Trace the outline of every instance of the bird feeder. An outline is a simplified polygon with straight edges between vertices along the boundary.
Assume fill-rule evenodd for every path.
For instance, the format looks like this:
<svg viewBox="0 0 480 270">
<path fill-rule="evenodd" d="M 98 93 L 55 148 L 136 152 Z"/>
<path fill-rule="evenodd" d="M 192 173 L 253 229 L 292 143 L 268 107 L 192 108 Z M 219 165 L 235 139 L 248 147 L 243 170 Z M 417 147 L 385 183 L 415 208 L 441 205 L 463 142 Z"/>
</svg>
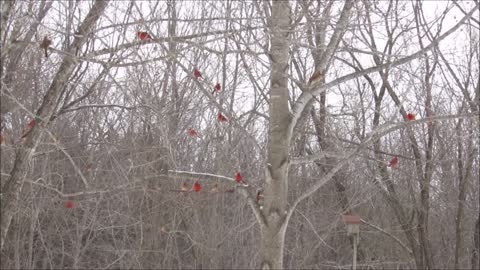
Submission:
<svg viewBox="0 0 480 270">
<path fill-rule="evenodd" d="M 347 226 L 347 235 L 358 235 L 359 233 L 359 226 L 361 222 L 360 217 L 355 215 L 343 215 L 343 220 L 344 222 Z"/>
</svg>

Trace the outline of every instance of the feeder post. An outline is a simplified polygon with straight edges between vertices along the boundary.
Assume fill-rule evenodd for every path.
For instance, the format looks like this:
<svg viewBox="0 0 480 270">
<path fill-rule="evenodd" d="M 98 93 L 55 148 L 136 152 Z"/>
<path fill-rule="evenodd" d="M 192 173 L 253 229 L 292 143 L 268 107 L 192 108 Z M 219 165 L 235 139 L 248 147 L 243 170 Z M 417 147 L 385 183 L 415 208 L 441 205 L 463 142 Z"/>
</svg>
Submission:
<svg viewBox="0 0 480 270">
<path fill-rule="evenodd" d="M 361 222 L 361 220 L 359 216 L 353 215 L 343 215 L 343 220 L 344 222 L 347 226 L 347 235 L 349 236 L 353 236 L 353 259 L 352 270 L 356 270 L 357 252 L 357 247 L 359 239 L 359 226 Z"/>
</svg>

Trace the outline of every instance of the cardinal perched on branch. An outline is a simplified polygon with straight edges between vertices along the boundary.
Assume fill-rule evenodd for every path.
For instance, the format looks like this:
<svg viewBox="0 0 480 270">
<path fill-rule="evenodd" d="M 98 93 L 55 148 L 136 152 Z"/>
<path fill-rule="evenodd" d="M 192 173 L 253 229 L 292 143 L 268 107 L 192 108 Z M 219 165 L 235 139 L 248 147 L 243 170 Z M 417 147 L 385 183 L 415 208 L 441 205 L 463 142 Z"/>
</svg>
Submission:
<svg viewBox="0 0 480 270">
<path fill-rule="evenodd" d="M 74 203 L 71 201 L 65 201 L 64 204 L 66 208 L 71 209 L 74 207 Z"/>
<path fill-rule="evenodd" d="M 221 87 L 220 83 L 217 83 L 214 87 L 214 91 L 213 89 L 212 94 L 214 94 L 216 92 L 220 92 L 221 91 Z"/>
<path fill-rule="evenodd" d="M 195 182 L 193 186 L 193 190 L 196 192 L 200 192 L 201 190 L 201 185 L 197 182 Z"/>
<path fill-rule="evenodd" d="M 198 135 L 198 133 L 194 130 L 196 129 L 190 128 L 189 127 L 188 134 L 190 137 L 194 137 Z"/>
<path fill-rule="evenodd" d="M 415 115 L 411 113 L 408 113 L 406 116 L 406 118 L 410 121 L 414 121 L 415 119 Z"/>
<path fill-rule="evenodd" d="M 49 47 L 52 43 L 52 42 L 46 35 L 43 40 L 40 44 L 40 48 L 44 49 L 46 59 L 48 56 L 48 51 L 47 51 Z"/>
<path fill-rule="evenodd" d="M 137 36 L 141 41 L 145 41 L 150 40 L 153 38 L 146 32 L 139 31 L 138 33 L 137 31 Z"/>
<path fill-rule="evenodd" d="M 237 172 L 235 175 L 235 181 L 239 183 L 242 183 L 242 178 L 240 172 Z"/>
<path fill-rule="evenodd" d="M 319 71 L 314 72 L 310 78 L 308 83 L 310 83 L 308 84 L 314 83 L 318 81 L 320 81 L 324 78 L 322 70 L 317 70 Z"/>
<path fill-rule="evenodd" d="M 394 156 L 394 158 L 390 160 L 388 167 L 394 168 L 397 167 L 398 163 L 398 157 L 396 156 Z"/>
<path fill-rule="evenodd" d="M 199 71 L 195 68 L 193 72 L 193 76 L 197 79 L 199 78 L 203 78 L 201 73 L 199 72 L 201 71 Z"/>
<path fill-rule="evenodd" d="M 220 113 L 219 113 L 217 117 L 217 120 L 220 122 L 227 122 L 228 120 L 227 118 Z"/>
</svg>

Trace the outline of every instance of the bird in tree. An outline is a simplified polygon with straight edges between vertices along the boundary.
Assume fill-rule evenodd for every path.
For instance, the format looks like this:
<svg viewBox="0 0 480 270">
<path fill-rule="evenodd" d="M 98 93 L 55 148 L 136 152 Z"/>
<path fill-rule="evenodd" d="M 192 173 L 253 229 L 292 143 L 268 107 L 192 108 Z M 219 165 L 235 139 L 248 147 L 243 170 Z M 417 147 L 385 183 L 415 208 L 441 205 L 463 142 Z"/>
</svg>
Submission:
<svg viewBox="0 0 480 270">
<path fill-rule="evenodd" d="M 235 181 L 239 183 L 243 182 L 242 181 L 242 177 L 240 173 L 241 172 L 237 172 L 235 175 Z"/>
<path fill-rule="evenodd" d="M 193 76 L 197 79 L 199 78 L 203 78 L 202 75 L 199 70 L 195 68 L 193 72 Z"/>
<path fill-rule="evenodd" d="M 196 181 L 193 186 L 193 190 L 196 192 L 200 192 L 201 190 L 201 185 Z"/>
<path fill-rule="evenodd" d="M 314 72 L 310 78 L 309 80 L 309 84 L 314 83 L 318 81 L 320 81 L 324 78 L 322 70 L 317 70 L 319 71 Z"/>
<path fill-rule="evenodd" d="M 137 32 L 137 37 L 142 41 L 152 40 L 151 39 L 153 38 L 146 32 L 141 31 Z"/>
<path fill-rule="evenodd" d="M 64 204 L 67 209 L 72 209 L 74 207 L 74 203 L 71 201 L 65 201 Z"/>
<path fill-rule="evenodd" d="M 398 157 L 396 156 L 394 156 L 390 161 L 388 166 L 392 168 L 394 168 L 398 166 Z"/>
<path fill-rule="evenodd" d="M 212 193 L 217 193 L 218 191 L 218 184 L 215 184 L 211 190 Z"/>
<path fill-rule="evenodd" d="M 36 122 L 35 119 L 32 119 L 27 125 L 25 129 L 25 131 L 21 138 L 25 138 L 31 129 L 35 126 Z"/>
<path fill-rule="evenodd" d="M 181 191 L 185 192 L 189 190 L 187 184 L 186 183 L 182 183 L 181 188 L 180 186 L 180 191 Z"/>
<path fill-rule="evenodd" d="M 48 56 L 48 51 L 47 51 L 50 46 L 52 43 L 52 42 L 46 35 L 43 40 L 40 44 L 40 48 L 44 49 L 46 59 Z"/>
<path fill-rule="evenodd" d="M 220 113 L 219 113 L 217 117 L 217 120 L 220 122 L 227 122 L 228 120 L 227 118 Z"/>
<path fill-rule="evenodd" d="M 406 116 L 406 118 L 410 121 L 414 121 L 416 119 L 414 114 L 410 113 L 409 112 Z"/>
<path fill-rule="evenodd" d="M 220 92 L 221 90 L 221 85 L 222 84 L 218 83 L 214 86 L 214 89 L 212 93 L 213 94 L 216 92 Z"/>
<path fill-rule="evenodd" d="M 191 128 L 189 128 L 188 133 L 188 134 L 190 137 L 194 137 L 198 136 L 198 134 L 195 129 Z"/>
</svg>

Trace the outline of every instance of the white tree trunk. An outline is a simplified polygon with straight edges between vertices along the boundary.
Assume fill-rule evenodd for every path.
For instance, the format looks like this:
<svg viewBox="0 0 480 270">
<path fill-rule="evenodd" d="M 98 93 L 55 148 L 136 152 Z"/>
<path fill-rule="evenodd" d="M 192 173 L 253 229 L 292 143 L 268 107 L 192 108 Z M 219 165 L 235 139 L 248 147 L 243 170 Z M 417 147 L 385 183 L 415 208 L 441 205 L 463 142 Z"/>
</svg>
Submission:
<svg viewBox="0 0 480 270">
<path fill-rule="evenodd" d="M 268 168 L 266 171 L 266 181 L 265 196 L 263 214 L 265 222 L 262 226 L 261 233 L 261 243 L 260 252 L 262 260 L 261 269 L 278 269 L 283 267 L 283 254 L 284 240 L 287 220 L 286 217 L 288 177 L 288 158 L 289 142 L 287 134 L 291 117 L 289 112 L 288 103 L 288 73 L 289 47 L 289 36 L 291 17 L 291 9 L 288 1 L 272 1 L 271 30 L 271 39 L 270 58 L 272 70 L 271 75 L 270 106 L 270 120 L 268 150 Z"/>
</svg>

